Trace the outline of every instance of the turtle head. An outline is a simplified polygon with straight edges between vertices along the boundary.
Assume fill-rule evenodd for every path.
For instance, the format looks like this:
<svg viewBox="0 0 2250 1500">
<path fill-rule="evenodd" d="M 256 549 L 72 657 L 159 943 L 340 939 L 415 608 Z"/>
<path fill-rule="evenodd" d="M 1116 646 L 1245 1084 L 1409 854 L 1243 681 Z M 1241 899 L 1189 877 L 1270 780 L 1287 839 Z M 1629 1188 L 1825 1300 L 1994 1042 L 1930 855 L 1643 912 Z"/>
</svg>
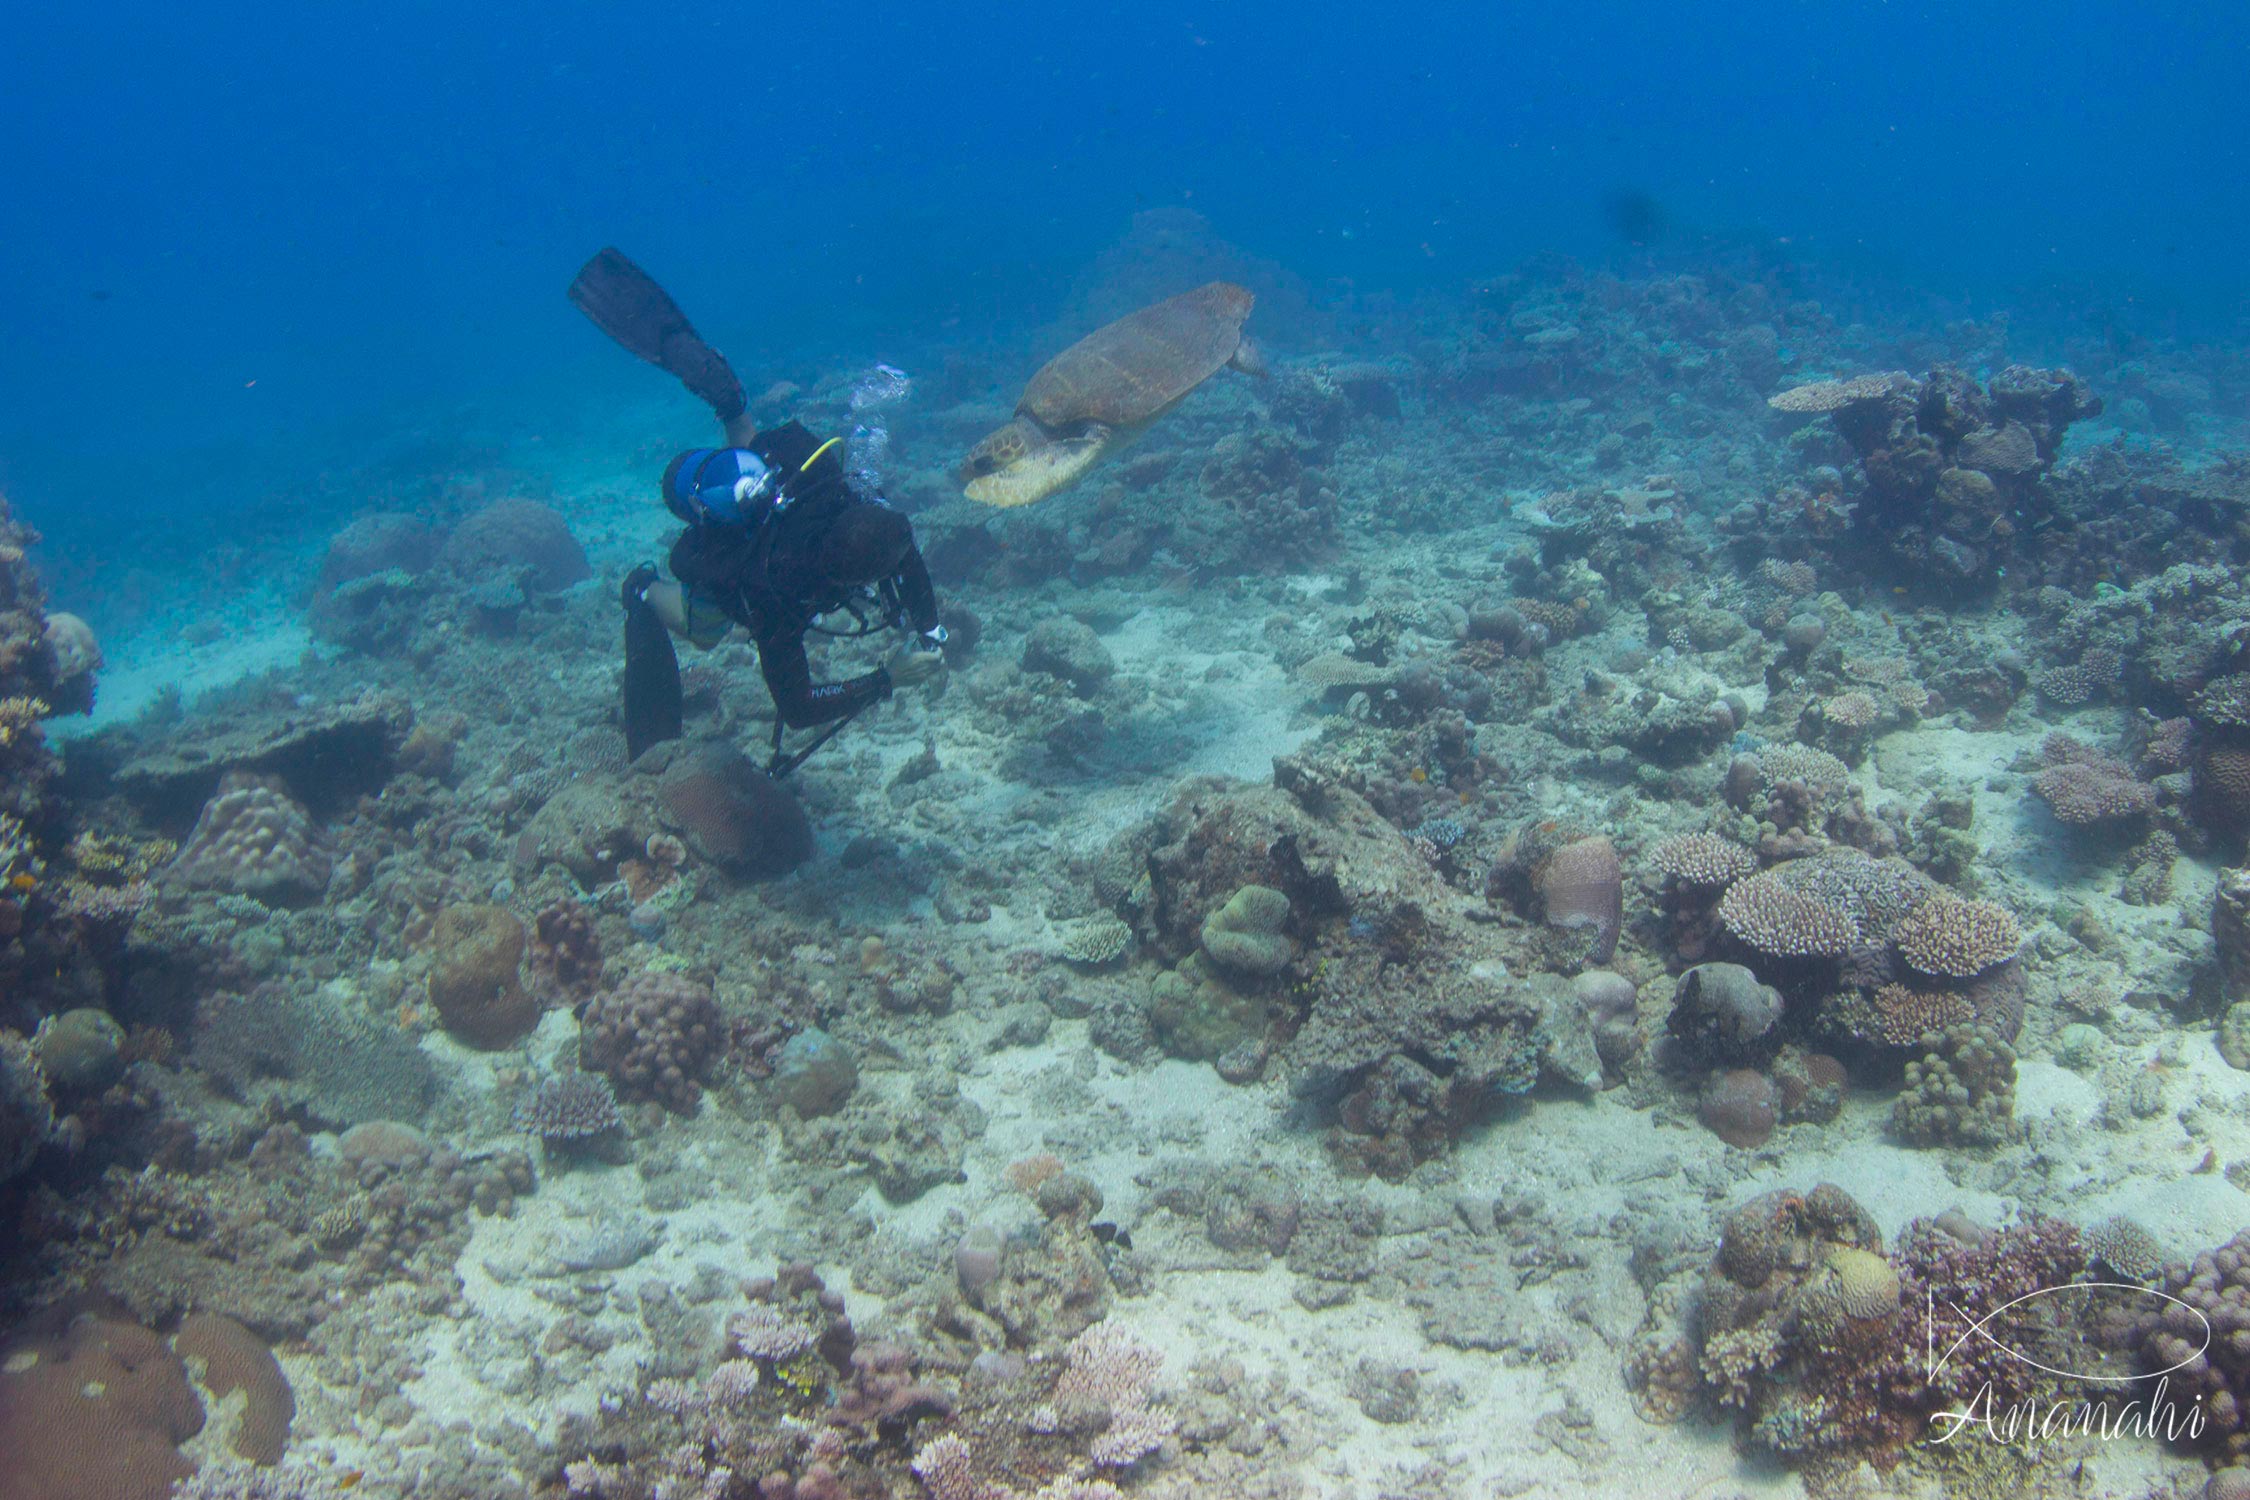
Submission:
<svg viewBox="0 0 2250 1500">
<path fill-rule="evenodd" d="M 1110 444 L 1113 430 L 1095 423 L 1067 436 L 1055 436 L 1021 415 L 976 444 L 957 471 L 969 499 L 1003 508 L 1036 502 L 1069 486 L 1094 465 Z"/>
</svg>

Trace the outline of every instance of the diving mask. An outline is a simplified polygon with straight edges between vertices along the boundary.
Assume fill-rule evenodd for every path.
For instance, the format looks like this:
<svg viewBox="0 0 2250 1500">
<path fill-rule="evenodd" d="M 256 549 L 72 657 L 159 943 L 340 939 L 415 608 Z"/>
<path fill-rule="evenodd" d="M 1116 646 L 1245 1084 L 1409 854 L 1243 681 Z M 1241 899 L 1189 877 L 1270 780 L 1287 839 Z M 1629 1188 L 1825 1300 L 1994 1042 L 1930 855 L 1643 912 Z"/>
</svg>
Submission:
<svg viewBox="0 0 2250 1500">
<path fill-rule="evenodd" d="M 663 498 L 673 514 L 691 525 L 754 524 L 762 519 L 781 489 L 779 476 L 753 450 L 732 448 L 694 449 L 676 456 L 666 468 L 662 482 Z"/>
</svg>

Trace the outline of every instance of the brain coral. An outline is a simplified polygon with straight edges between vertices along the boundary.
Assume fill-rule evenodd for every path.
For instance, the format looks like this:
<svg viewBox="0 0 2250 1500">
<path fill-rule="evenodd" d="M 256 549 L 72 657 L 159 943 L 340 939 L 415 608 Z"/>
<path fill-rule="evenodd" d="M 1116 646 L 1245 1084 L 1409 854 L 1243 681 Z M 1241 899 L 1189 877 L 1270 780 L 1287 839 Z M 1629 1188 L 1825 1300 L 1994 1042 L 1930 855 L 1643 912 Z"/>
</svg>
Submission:
<svg viewBox="0 0 2250 1500">
<path fill-rule="evenodd" d="M 1241 974 L 1272 975 L 1286 968 L 1295 953 L 1295 942 L 1283 929 L 1290 913 L 1289 898 L 1282 892 L 1252 883 L 1239 888 L 1223 907 L 1206 918 L 1201 931 L 1202 949 L 1218 966 Z"/>
<path fill-rule="evenodd" d="M 550 506 L 525 499 L 503 499 L 464 518 L 444 545 L 442 559 L 452 571 L 470 579 L 521 576 L 530 589 L 547 592 L 558 591 L 591 576 L 585 554 L 561 515 Z"/>
<path fill-rule="evenodd" d="M 200 1313 L 187 1316 L 174 1340 L 178 1354 L 198 1362 L 204 1387 L 223 1400 L 240 1390 L 245 1398 L 228 1440 L 234 1454 L 266 1467 L 280 1462 L 295 1415 L 294 1391 L 268 1345 L 243 1325 L 225 1316 Z"/>
<path fill-rule="evenodd" d="M 104 659 L 91 626 L 81 617 L 70 612 L 57 611 L 47 614 L 44 630 L 45 639 L 54 659 L 55 683 L 65 684 L 95 671 L 104 666 Z"/>
<path fill-rule="evenodd" d="M 489 1049 L 504 1046 L 525 1034 L 537 1023 L 541 1008 L 520 983 L 520 966 L 527 940 L 523 923 L 503 908 L 476 903 L 445 907 L 437 916 L 432 935 L 433 957 L 428 983 L 431 1001 L 448 1033 L 474 1046 Z"/>
<path fill-rule="evenodd" d="M 1826 1251 L 1825 1262 L 1838 1304 L 1847 1317 L 1862 1321 L 1890 1317 L 1899 1307 L 1900 1279 L 1896 1270 L 1884 1256 L 1855 1246 L 1835 1246 Z"/>
<path fill-rule="evenodd" d="M 1921 974 L 1959 979 L 1972 978 L 2014 957 L 2023 938 L 2015 917 L 2005 909 L 1987 900 L 1964 898 L 1948 891 L 1934 892 L 1900 920 L 1892 932 L 1901 957 Z"/>
<path fill-rule="evenodd" d="M 810 820 L 797 800 L 738 752 L 723 745 L 705 745 L 679 755 L 665 771 L 658 788 L 664 806 L 696 853 L 750 880 L 766 880 L 785 875 L 809 858 L 814 850 Z"/>
<path fill-rule="evenodd" d="M 289 797 L 278 779 L 235 770 L 223 778 L 168 872 L 183 884 L 270 899 L 316 897 L 326 890 L 332 861 L 306 811 Z"/>
</svg>

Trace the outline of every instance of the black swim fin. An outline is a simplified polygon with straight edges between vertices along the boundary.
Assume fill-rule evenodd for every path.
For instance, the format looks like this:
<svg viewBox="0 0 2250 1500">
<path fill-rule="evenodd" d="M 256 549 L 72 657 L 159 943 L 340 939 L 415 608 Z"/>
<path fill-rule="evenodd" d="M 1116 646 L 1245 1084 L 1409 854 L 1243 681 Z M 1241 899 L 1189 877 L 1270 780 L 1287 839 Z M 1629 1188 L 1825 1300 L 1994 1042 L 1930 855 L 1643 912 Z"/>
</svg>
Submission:
<svg viewBox="0 0 2250 1500">
<path fill-rule="evenodd" d="M 625 669 L 623 683 L 623 710 L 629 760 L 634 760 L 654 744 L 681 737 L 683 729 L 683 693 L 677 657 L 669 632 L 644 594 L 651 570 L 637 570 L 626 579 L 623 593 Z"/>
<path fill-rule="evenodd" d="M 742 386 L 726 360 L 703 340 L 674 301 L 652 278 L 616 248 L 604 248 L 581 267 L 569 288 L 568 297 L 587 317 L 628 351 L 676 376 L 686 388 L 714 410 L 722 424 L 734 424 L 745 412 L 746 399 Z"/>
</svg>

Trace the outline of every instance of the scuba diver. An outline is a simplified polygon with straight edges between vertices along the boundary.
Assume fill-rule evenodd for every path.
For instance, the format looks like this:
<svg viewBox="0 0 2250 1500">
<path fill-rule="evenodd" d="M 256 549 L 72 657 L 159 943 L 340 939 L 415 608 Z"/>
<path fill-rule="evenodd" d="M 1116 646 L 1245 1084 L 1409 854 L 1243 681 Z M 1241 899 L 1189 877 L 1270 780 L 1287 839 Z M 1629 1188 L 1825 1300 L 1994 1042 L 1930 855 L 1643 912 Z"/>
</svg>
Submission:
<svg viewBox="0 0 2250 1500">
<path fill-rule="evenodd" d="M 701 339 L 668 294 L 622 253 L 608 247 L 582 266 L 569 291 L 572 302 L 624 348 L 674 375 L 719 416 L 727 447 L 690 449 L 671 460 L 661 480 L 664 503 L 688 527 L 670 551 L 671 582 L 646 563 L 629 573 L 621 593 L 626 617 L 625 726 L 630 757 L 682 733 L 682 694 L 672 634 L 708 650 L 740 625 L 757 645 L 761 670 L 777 711 L 768 774 L 784 778 L 861 711 L 901 688 L 923 684 L 939 673 L 946 633 L 938 621 L 934 591 L 907 518 L 854 486 L 843 467 L 840 439 L 821 440 L 794 419 L 760 432 L 747 417 L 743 388 L 722 356 Z M 902 630 L 905 639 L 883 667 L 832 684 L 813 682 L 804 638 L 812 631 L 851 639 L 890 629 Z M 810 745 L 785 756 L 782 736 L 790 729 L 822 728 Z M 821 620 L 840 611 L 852 616 L 852 627 L 829 629 Z"/>
</svg>

